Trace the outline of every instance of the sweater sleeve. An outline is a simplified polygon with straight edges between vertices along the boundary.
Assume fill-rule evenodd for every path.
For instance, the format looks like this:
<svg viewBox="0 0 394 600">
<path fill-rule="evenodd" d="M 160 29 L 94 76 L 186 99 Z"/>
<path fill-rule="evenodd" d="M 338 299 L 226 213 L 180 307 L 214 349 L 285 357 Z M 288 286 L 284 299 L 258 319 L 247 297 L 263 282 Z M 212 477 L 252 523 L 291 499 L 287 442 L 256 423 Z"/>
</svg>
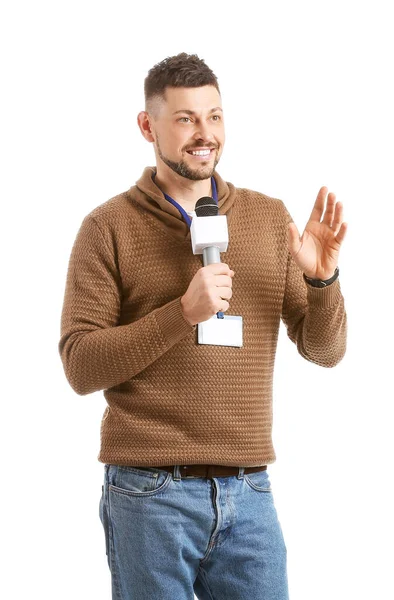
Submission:
<svg viewBox="0 0 394 600">
<path fill-rule="evenodd" d="M 109 248 L 95 220 L 90 214 L 84 218 L 75 240 L 69 261 L 61 320 L 61 335 L 58 348 L 68 382 L 77 394 L 83 395 L 115 386 L 128 380 L 147 367 L 195 328 L 184 319 L 179 297 L 174 299 L 132 323 L 124 325 L 118 325 L 120 315 L 122 295 L 121 280 L 114 255 Z"/>
<path fill-rule="evenodd" d="M 324 288 L 312 287 L 303 280 L 302 272 L 288 251 L 285 291 L 283 300 L 281 317 L 287 329 L 287 336 L 296 344 L 299 354 L 309 361 L 324 367 L 333 367 L 338 364 L 345 355 L 347 335 L 347 317 L 340 287 L 339 278 Z M 293 221 L 285 208 L 286 216 L 286 237 L 287 235 L 287 223 Z"/>
</svg>

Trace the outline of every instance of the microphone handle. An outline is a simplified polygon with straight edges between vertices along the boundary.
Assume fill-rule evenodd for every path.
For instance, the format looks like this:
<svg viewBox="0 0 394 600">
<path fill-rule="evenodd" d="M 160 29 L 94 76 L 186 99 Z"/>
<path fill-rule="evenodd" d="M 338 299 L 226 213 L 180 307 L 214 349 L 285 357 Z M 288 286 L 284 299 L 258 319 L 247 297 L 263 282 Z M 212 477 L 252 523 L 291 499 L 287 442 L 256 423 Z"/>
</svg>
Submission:
<svg viewBox="0 0 394 600">
<path fill-rule="evenodd" d="M 210 264 L 219 263 L 221 262 L 220 257 L 220 252 L 218 246 L 210 246 L 203 249 L 203 265 L 206 266 Z M 224 319 L 224 313 L 220 310 L 217 314 L 217 318 Z"/>
</svg>

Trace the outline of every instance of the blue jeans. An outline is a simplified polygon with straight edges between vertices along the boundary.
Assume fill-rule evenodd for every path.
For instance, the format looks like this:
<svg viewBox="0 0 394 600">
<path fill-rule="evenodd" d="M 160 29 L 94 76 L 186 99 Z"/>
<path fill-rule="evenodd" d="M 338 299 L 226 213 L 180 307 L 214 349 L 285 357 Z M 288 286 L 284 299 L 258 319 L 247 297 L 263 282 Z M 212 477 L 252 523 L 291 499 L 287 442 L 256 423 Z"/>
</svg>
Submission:
<svg viewBox="0 0 394 600">
<path fill-rule="evenodd" d="M 106 550 L 112 585 L 112 600 L 194 600 L 194 595 L 200 600 L 288 600 L 287 565 L 287 552 L 281 527 L 274 504 L 273 495 L 267 470 L 246 474 L 241 466 L 237 476 L 206 478 L 198 477 L 182 478 L 180 465 L 174 467 L 174 473 L 159 468 L 123 466 L 105 464 L 99 514 L 105 533 Z"/>
</svg>

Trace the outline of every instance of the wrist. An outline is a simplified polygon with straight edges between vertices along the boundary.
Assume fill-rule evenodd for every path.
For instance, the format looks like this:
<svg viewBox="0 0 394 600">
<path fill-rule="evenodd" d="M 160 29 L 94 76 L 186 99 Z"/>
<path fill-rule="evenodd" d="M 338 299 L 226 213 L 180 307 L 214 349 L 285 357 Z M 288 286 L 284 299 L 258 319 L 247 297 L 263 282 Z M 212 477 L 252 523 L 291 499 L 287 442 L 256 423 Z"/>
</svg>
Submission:
<svg viewBox="0 0 394 600">
<path fill-rule="evenodd" d="M 309 279 L 317 281 L 325 281 L 330 279 L 335 275 L 336 271 L 337 270 L 333 271 L 332 270 L 331 274 L 325 275 L 326 276 L 321 276 L 317 274 L 308 274 L 307 272 L 303 272 L 303 276 L 304 274 L 306 278 Z"/>
<path fill-rule="evenodd" d="M 187 322 L 189 325 L 194 326 L 194 325 L 189 318 L 186 313 L 184 303 L 184 297 L 182 296 L 180 300 L 181 311 L 184 318 Z"/>
<path fill-rule="evenodd" d="M 303 272 L 303 277 L 306 282 L 310 285 L 314 287 L 325 287 L 329 285 L 335 281 L 338 278 L 339 274 L 339 269 L 337 266 L 336 268 L 333 275 L 329 278 L 324 280 L 317 278 L 313 278 L 308 276 L 304 273 Z"/>
</svg>

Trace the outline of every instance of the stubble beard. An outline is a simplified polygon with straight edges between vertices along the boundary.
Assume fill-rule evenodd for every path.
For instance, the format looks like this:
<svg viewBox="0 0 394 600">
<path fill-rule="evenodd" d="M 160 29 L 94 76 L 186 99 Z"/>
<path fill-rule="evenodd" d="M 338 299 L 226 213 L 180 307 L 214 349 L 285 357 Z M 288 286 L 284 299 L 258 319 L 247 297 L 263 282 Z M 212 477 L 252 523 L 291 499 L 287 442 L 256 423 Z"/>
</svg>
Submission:
<svg viewBox="0 0 394 600">
<path fill-rule="evenodd" d="M 158 135 L 156 141 L 157 146 L 157 150 L 160 157 L 163 162 L 176 173 L 181 176 L 187 179 L 192 180 L 203 180 L 211 178 L 218 163 L 219 159 L 217 149 L 215 149 L 216 153 L 213 166 L 202 166 L 195 169 L 191 169 L 187 163 L 183 160 L 176 162 L 171 160 L 164 156 L 161 150 Z"/>
</svg>

